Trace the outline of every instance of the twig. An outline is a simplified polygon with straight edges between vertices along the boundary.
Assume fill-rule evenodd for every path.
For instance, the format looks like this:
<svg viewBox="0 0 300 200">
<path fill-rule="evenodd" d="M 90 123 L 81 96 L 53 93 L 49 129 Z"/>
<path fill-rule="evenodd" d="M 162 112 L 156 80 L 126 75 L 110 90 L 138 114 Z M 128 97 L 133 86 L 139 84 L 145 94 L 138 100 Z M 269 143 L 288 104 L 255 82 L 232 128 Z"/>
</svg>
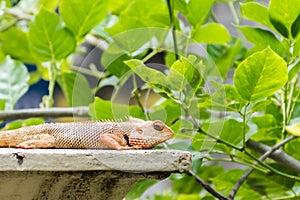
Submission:
<svg viewBox="0 0 300 200">
<path fill-rule="evenodd" d="M 195 178 L 197 182 L 201 184 L 204 189 L 217 198 L 221 200 L 227 200 L 229 199 L 225 197 L 219 193 L 203 180 L 195 173 L 191 170 L 189 170 L 188 173 Z"/>
<path fill-rule="evenodd" d="M 296 172 L 296 173 L 300 173 L 300 162 L 294 158 L 284 152 L 285 151 L 279 150 L 277 150 L 270 154 L 269 157 L 281 165 Z M 248 148 L 261 154 L 263 154 L 271 150 L 272 148 L 264 144 L 252 140 L 248 140 L 248 141 L 246 144 L 247 148 Z"/>
<path fill-rule="evenodd" d="M 4 12 L 8 14 L 12 15 L 18 19 L 21 20 L 19 19 L 29 20 L 27 21 L 31 21 L 35 18 L 33 16 L 23 12 L 10 8 L 5 8 Z"/>
<path fill-rule="evenodd" d="M 109 45 L 106 41 L 94 36 L 90 34 L 88 34 L 85 38 L 85 42 L 94 46 L 95 46 L 101 50 L 104 51 L 107 49 Z"/>
<path fill-rule="evenodd" d="M 174 0 L 167 0 L 168 9 L 170 20 L 172 32 L 172 35 L 174 47 L 174 51 L 176 60 L 178 60 L 179 56 L 178 58 L 178 50 L 176 36 L 176 29 L 174 19 Z"/>
<path fill-rule="evenodd" d="M 61 108 L 55 107 L 57 108 L 37 109 L 38 108 L 30 109 L 24 109 L 9 111 L 0 111 L 0 120 L 9 120 L 22 119 L 34 117 L 50 118 L 69 117 L 89 117 L 88 112 L 88 107 L 84 107 L 65 108 Z"/>
<path fill-rule="evenodd" d="M 254 169 L 255 168 L 251 168 L 244 174 L 243 175 L 237 182 L 232 189 L 228 197 L 229 200 L 235 199 L 234 198 L 238 190 L 243 183 L 253 171 Z M 285 144 L 298 137 L 294 136 L 291 136 L 291 137 L 285 139 L 281 141 L 281 142 L 269 149 L 270 150 L 266 152 L 258 159 L 261 161 L 265 160 L 268 157 L 273 153 L 279 148 Z"/>
</svg>

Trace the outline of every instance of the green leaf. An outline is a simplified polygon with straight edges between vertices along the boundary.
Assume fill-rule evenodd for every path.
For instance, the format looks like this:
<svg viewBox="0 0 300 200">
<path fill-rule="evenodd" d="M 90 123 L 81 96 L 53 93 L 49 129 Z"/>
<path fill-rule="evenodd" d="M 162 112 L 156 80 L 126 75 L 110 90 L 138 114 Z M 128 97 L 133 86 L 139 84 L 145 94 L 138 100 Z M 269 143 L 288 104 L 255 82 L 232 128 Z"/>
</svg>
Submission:
<svg viewBox="0 0 300 200">
<path fill-rule="evenodd" d="M 259 194 L 267 195 L 272 199 L 276 197 L 281 197 L 287 192 L 291 190 L 295 182 L 295 181 L 286 177 L 281 176 L 277 174 L 272 174 L 268 176 L 265 175 L 265 173 L 255 170 L 254 170 L 250 177 L 247 180 L 247 182 L 251 188 L 255 191 L 261 193 Z M 274 164 L 270 164 L 271 166 L 272 167 L 283 173 L 292 174 L 297 175 L 285 167 L 272 163 Z"/>
<path fill-rule="evenodd" d="M 44 8 L 45 9 L 53 11 L 56 9 L 57 9 L 59 2 L 59 0 L 50 0 L 52 1 L 44 0 L 39 0 L 38 2 L 38 6 L 39 10 Z"/>
<path fill-rule="evenodd" d="M 284 55 L 285 54 L 287 50 L 283 44 L 283 43 L 280 42 L 272 32 L 262 29 L 258 28 L 255 28 L 247 26 L 239 26 L 238 28 L 241 30 L 248 41 L 254 44 L 254 46 L 250 51 L 250 53 L 253 53 L 257 51 L 260 51 L 268 47 L 268 46 L 278 54 L 280 55 Z"/>
<path fill-rule="evenodd" d="M 291 28 L 293 24 L 299 15 L 300 13 L 300 5 L 298 0 L 272 0 L 270 1 L 269 12 L 270 20 L 271 22 L 274 26 L 284 37 L 289 38 L 291 30 Z"/>
<path fill-rule="evenodd" d="M 37 125 L 42 124 L 44 123 L 44 119 L 42 118 L 28 118 L 30 119 L 22 120 L 17 120 L 6 124 L 5 127 L 6 130 L 11 130 L 21 128 L 23 127 Z"/>
<path fill-rule="evenodd" d="M 156 104 L 150 108 L 153 111 L 149 113 L 151 119 L 158 119 L 165 122 L 167 125 L 171 125 L 175 120 L 177 124 L 177 121 L 176 121 L 181 115 L 181 105 L 177 103 L 172 100 L 168 99 L 167 99 L 163 101 L 164 102 L 159 101 L 159 104 Z"/>
<path fill-rule="evenodd" d="M 256 112 L 264 111 L 268 105 L 272 103 L 272 101 L 270 100 L 262 100 L 257 102 L 256 102 L 253 106 L 250 111 L 251 113 Z"/>
<path fill-rule="evenodd" d="M 119 78 L 129 71 L 131 69 L 123 62 L 132 58 L 125 54 L 119 56 L 114 54 L 110 54 L 109 49 L 108 50 L 104 52 L 103 56 L 101 58 L 101 64 L 105 67 L 107 71 Z"/>
<path fill-rule="evenodd" d="M 283 87 L 287 80 L 287 65 L 285 61 L 273 51 L 269 47 L 264 50 L 256 53 L 250 56 L 241 63 L 240 64 L 235 72 L 234 77 L 234 84 L 241 96 L 246 100 L 250 102 L 253 102 L 266 97 L 270 96 L 282 87 Z"/>
<path fill-rule="evenodd" d="M 193 132 L 194 128 L 193 123 L 187 120 L 185 120 L 181 119 L 183 120 L 178 120 L 171 126 L 169 127 L 174 131 L 175 135 L 174 138 L 179 139 L 189 139 L 193 137 Z"/>
<path fill-rule="evenodd" d="M 25 94 L 28 89 L 28 85 L 27 82 L 29 79 L 29 74 L 26 67 L 21 63 L 22 62 L 12 60 L 10 57 L 6 57 L 6 60 L 0 64 L 0 100 L 6 100 L 6 110 L 12 110 L 15 105 L 21 96 L 22 98 L 23 94 Z"/>
<path fill-rule="evenodd" d="M 251 137 L 251 138 L 259 141 L 263 141 L 280 139 L 281 135 L 281 127 L 277 125 L 277 123 L 276 119 L 273 115 L 269 114 L 266 114 L 262 116 L 255 116 L 251 118 L 251 120 L 257 127 L 257 129 L 256 134 Z"/>
<path fill-rule="evenodd" d="M 233 119 L 230 119 L 226 120 L 222 120 L 208 123 L 208 122 L 203 123 L 203 130 L 210 133 L 227 142 L 233 145 L 241 147 L 242 146 L 243 130 L 243 126 L 242 122 L 239 122 Z M 248 126 L 247 125 L 246 130 L 248 130 Z M 221 126 L 221 130 L 220 132 L 220 128 Z"/>
<path fill-rule="evenodd" d="M 170 21 L 168 12 L 166 4 L 160 0 L 154 0 L 150 1 L 146 0 L 135 0 L 130 2 L 126 7 L 126 8 L 121 11 L 118 22 L 113 26 L 106 31 L 112 35 L 119 33 L 124 32 L 128 30 L 133 29 L 145 27 L 157 27 L 166 28 L 170 26 Z"/>
<path fill-rule="evenodd" d="M 300 13 L 297 18 L 292 25 L 291 29 L 292 37 L 295 38 L 297 37 L 300 30 Z"/>
<path fill-rule="evenodd" d="M 298 57 L 300 53 L 300 37 L 298 37 L 295 41 L 293 51 L 293 55 L 294 57 Z"/>
<path fill-rule="evenodd" d="M 198 173 L 201 169 L 200 169 L 203 163 L 203 157 L 204 157 L 203 155 L 199 153 L 199 154 L 193 156 L 192 159 L 192 164 L 191 169 L 194 173 Z"/>
<path fill-rule="evenodd" d="M 104 19 L 106 15 L 107 1 L 108 0 L 88 0 L 84 1 L 72 0 L 62 0 L 60 6 L 60 12 L 62 17 L 68 28 L 72 31 L 78 41 L 80 39 L 84 36 Z"/>
<path fill-rule="evenodd" d="M 295 136 L 300 136 L 300 123 L 296 123 L 298 124 L 289 125 L 291 126 L 286 126 L 286 128 L 285 128 L 287 132 Z"/>
<path fill-rule="evenodd" d="M 144 118 L 144 114 L 140 107 L 136 106 L 131 106 L 123 104 L 117 104 L 110 101 L 106 101 L 101 99 L 97 97 L 95 97 L 94 102 L 89 105 L 89 113 L 92 117 L 92 118 L 97 120 L 114 119 L 124 119 L 124 117 L 129 116 L 135 117 L 138 118 Z"/>
<path fill-rule="evenodd" d="M 218 191 L 222 191 L 223 195 L 228 195 L 236 183 L 245 172 L 244 170 L 238 169 L 232 169 L 220 174 L 212 179 L 215 185 L 216 190 Z M 262 199 L 262 196 L 256 192 L 252 190 L 251 189 L 248 184 L 244 183 L 245 184 L 242 184 L 236 196 L 236 199 L 250 200 L 257 199 Z"/>
<path fill-rule="evenodd" d="M 268 8 L 265 7 L 258 3 L 254 2 L 247 2 L 249 3 L 245 3 L 241 4 L 241 11 L 243 15 L 246 19 L 253 20 L 262 24 L 270 28 L 274 28 L 269 20 L 269 15 Z M 254 11 L 256 12 L 253 12 Z"/>
<path fill-rule="evenodd" d="M 200 26 L 196 29 L 195 30 L 191 38 L 200 43 L 217 44 L 223 44 L 230 41 L 231 38 L 229 33 L 225 27 L 223 25 L 215 23 L 210 23 L 202 26 Z"/>
<path fill-rule="evenodd" d="M 189 0 L 186 6 L 186 11 L 184 12 L 183 13 L 191 24 L 191 25 L 195 27 L 202 24 L 207 20 L 209 12 L 214 4 L 215 0 Z"/>
<path fill-rule="evenodd" d="M 288 80 L 290 80 L 290 81 L 297 75 L 298 75 L 300 68 L 300 60 L 299 62 L 292 65 L 289 65 Z"/>
<path fill-rule="evenodd" d="M 200 187 L 196 187 L 194 186 L 198 184 L 194 177 L 190 176 L 187 174 L 177 174 L 173 173 L 169 178 L 173 181 L 173 190 L 179 193 L 180 194 L 190 194 L 197 193 L 197 194 L 203 189 Z"/>
<path fill-rule="evenodd" d="M 68 29 L 64 27 L 62 22 L 59 16 L 53 12 L 50 12 L 42 9 L 35 17 L 35 18 L 30 25 L 29 33 L 30 47 L 31 51 L 33 55 L 37 60 L 44 61 L 50 61 L 59 60 L 66 57 L 75 50 L 76 42 L 74 37 L 72 33 Z"/>
<path fill-rule="evenodd" d="M 131 189 L 129 193 L 125 196 L 125 200 L 135 200 L 141 196 L 147 189 L 153 185 L 158 182 L 157 180 L 147 179 L 143 180 L 139 180 Z"/>
<path fill-rule="evenodd" d="M 67 100 L 69 106 L 73 107 L 78 106 L 85 106 L 91 103 L 93 99 L 93 93 L 92 95 L 91 89 L 88 82 L 84 76 L 78 73 L 69 72 L 69 73 L 66 72 L 62 72 L 57 78 L 57 80 Z"/>
<path fill-rule="evenodd" d="M 157 70 L 147 67 L 142 61 L 135 59 L 131 59 L 123 62 L 128 66 L 142 79 L 146 82 L 156 87 L 158 85 L 164 88 L 171 88 L 171 86 L 167 77 L 161 72 Z"/>
<path fill-rule="evenodd" d="M 6 100 L 5 99 L 1 99 L 0 102 L 0 109 L 1 111 L 5 110 Z"/>
<path fill-rule="evenodd" d="M 3 51 L 7 54 L 9 54 L 12 58 L 20 60 L 24 62 L 30 63 L 34 63 L 35 61 L 29 50 L 29 47 L 28 34 L 24 32 L 16 27 L 13 27 L 9 29 L 8 30 L 1 33 L 2 47 Z"/>
<path fill-rule="evenodd" d="M 287 28 L 286 28 L 284 24 L 277 20 L 271 17 L 270 16 L 270 21 L 275 28 L 283 37 L 288 38 L 289 38 L 289 32 Z"/>
<path fill-rule="evenodd" d="M 233 38 L 229 45 L 221 45 L 211 44 L 207 45 L 207 50 L 209 54 L 214 60 L 214 61 L 218 68 L 222 77 L 226 76 L 229 69 L 234 66 L 234 62 L 239 59 L 241 59 L 246 51 L 246 49 L 243 45 L 242 41 L 241 40 L 237 38 Z"/>
<path fill-rule="evenodd" d="M 199 70 L 203 70 L 204 66 L 202 62 L 203 61 L 198 62 L 196 57 L 194 56 L 190 56 L 187 58 L 181 57 L 179 60 L 175 61 L 171 67 L 170 71 L 170 75 L 168 76 L 168 80 L 170 84 L 172 90 L 176 91 L 177 92 L 172 95 L 182 103 L 183 103 L 187 106 L 185 107 L 190 107 L 193 98 L 197 92 L 197 91 L 201 89 L 204 83 L 203 78 L 202 80 L 201 73 L 203 73 Z"/>
</svg>

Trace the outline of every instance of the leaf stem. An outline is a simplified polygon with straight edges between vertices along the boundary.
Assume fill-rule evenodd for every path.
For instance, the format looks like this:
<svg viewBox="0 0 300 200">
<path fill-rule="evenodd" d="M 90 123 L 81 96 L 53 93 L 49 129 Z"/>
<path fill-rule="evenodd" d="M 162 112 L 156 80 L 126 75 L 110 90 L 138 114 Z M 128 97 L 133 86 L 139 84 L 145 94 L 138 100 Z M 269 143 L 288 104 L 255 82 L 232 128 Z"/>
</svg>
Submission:
<svg viewBox="0 0 300 200">
<path fill-rule="evenodd" d="M 137 83 L 135 74 L 134 73 L 132 74 L 133 86 L 134 86 L 133 93 L 138 104 L 138 105 L 141 109 L 144 114 L 147 115 L 147 113 L 142 104 L 140 97 L 140 92 L 139 94 Z"/>
<path fill-rule="evenodd" d="M 240 24 L 240 20 L 234 6 L 233 1 L 229 1 L 228 4 L 230 10 L 232 14 L 233 18 L 235 24 L 238 25 Z"/>
<path fill-rule="evenodd" d="M 153 49 L 150 53 L 145 56 L 141 61 L 144 63 L 147 62 L 147 61 L 158 53 L 161 52 L 161 51 L 157 49 Z"/>
<path fill-rule="evenodd" d="M 57 68 L 55 60 L 50 63 L 49 70 L 49 79 L 48 92 L 49 92 L 48 96 L 45 96 L 44 102 L 45 108 L 49 108 L 53 106 L 54 101 L 53 97 L 55 85 L 57 73 Z"/>
<path fill-rule="evenodd" d="M 100 72 L 100 71 L 89 68 L 90 69 L 85 68 L 72 65 L 71 68 L 73 70 L 77 72 L 79 72 L 86 75 L 98 78 L 99 79 L 101 79 L 107 76 L 108 74 L 104 72 Z"/>
<path fill-rule="evenodd" d="M 176 60 L 180 59 L 179 58 L 178 53 L 177 41 L 176 36 L 176 29 L 174 21 L 174 0 L 167 0 L 168 9 L 170 20 L 171 27 L 172 31 L 172 36 L 173 40 L 174 50 Z"/>
<path fill-rule="evenodd" d="M 243 145 L 243 149 L 245 149 L 246 145 L 246 134 L 247 120 L 246 118 L 248 105 L 247 103 L 244 107 L 244 109 L 243 113 L 240 114 L 242 114 L 243 126 L 243 142 L 242 140 Z"/>
</svg>

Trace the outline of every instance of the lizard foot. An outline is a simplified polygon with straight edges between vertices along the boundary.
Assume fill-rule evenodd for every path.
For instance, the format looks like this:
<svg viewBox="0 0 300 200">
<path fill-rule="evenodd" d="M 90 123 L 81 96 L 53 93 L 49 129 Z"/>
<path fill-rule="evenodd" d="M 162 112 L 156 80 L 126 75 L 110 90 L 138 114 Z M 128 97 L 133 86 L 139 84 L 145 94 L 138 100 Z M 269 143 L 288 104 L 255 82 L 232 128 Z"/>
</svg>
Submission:
<svg viewBox="0 0 300 200">
<path fill-rule="evenodd" d="M 27 149 L 42 148 L 50 148 L 55 147 L 55 138 L 49 135 L 45 134 L 39 134 L 41 135 L 37 135 L 36 138 L 32 139 L 19 143 L 16 147 L 21 148 Z"/>
</svg>

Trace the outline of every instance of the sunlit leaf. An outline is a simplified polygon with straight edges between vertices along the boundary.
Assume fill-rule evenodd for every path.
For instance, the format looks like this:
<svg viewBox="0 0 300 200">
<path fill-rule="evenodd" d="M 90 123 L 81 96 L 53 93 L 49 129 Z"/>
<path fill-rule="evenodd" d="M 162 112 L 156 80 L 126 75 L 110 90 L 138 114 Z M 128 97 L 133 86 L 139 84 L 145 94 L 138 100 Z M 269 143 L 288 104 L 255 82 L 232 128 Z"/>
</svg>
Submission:
<svg viewBox="0 0 300 200">
<path fill-rule="evenodd" d="M 5 61 L 0 64 L 0 100 L 6 100 L 6 110 L 10 110 L 14 108 L 15 105 L 19 99 L 21 97 L 25 94 L 29 87 L 27 83 L 29 79 L 29 74 L 26 67 L 20 62 L 19 61 L 15 61 L 8 57 L 7 57 Z"/>
<path fill-rule="evenodd" d="M 63 19 L 69 29 L 72 30 L 73 34 L 75 35 L 77 39 L 79 39 L 87 34 L 88 32 L 102 21 L 106 15 L 107 1 L 108 0 L 87 0 L 83 1 L 73 0 L 62 0 L 60 6 L 60 12 Z"/>
<path fill-rule="evenodd" d="M 198 27 L 193 34 L 192 39 L 200 43 L 217 44 L 223 44 L 230 41 L 231 38 L 229 33 L 225 27 L 223 25 L 215 23 L 209 23 Z"/>
<path fill-rule="evenodd" d="M 296 136 L 300 136 L 300 123 L 296 123 L 298 124 L 289 125 L 291 126 L 286 126 L 286 128 L 285 128 L 287 132 L 291 134 Z"/>
<path fill-rule="evenodd" d="M 97 120 L 114 119 L 123 119 L 125 118 L 123 117 L 130 116 L 138 118 L 144 118 L 144 114 L 140 107 L 136 106 L 131 106 L 123 104 L 119 104 L 104 100 L 97 97 L 95 97 L 94 102 L 89 105 L 89 113 L 92 117 L 92 118 Z"/>
<path fill-rule="evenodd" d="M 47 11 L 42 9 L 35 17 L 35 18 L 30 25 L 29 34 L 30 45 L 30 49 L 33 55 L 37 60 L 42 61 L 58 60 L 66 57 L 75 50 L 76 41 L 72 33 L 68 29 L 64 27 L 61 19 L 56 13 Z"/>
<path fill-rule="evenodd" d="M 71 72 L 68 73 L 64 72 L 59 75 L 57 80 L 60 86 L 61 87 L 66 98 L 69 106 L 73 107 L 76 106 L 86 106 L 92 102 L 93 96 L 91 89 L 88 82 L 84 76 L 80 74 Z"/>
<path fill-rule="evenodd" d="M 291 28 L 293 24 L 299 15 L 300 13 L 300 5 L 298 0 L 271 0 L 270 3 L 269 10 L 269 14 L 270 20 L 273 25 L 284 37 L 289 38 L 289 37 L 291 33 Z M 294 29 L 293 34 L 294 36 L 299 30 Z"/>
<path fill-rule="evenodd" d="M 12 28 L 7 30 L 1 33 L 2 47 L 3 51 L 7 54 L 9 54 L 12 58 L 17 59 L 24 62 L 30 63 L 34 63 L 36 61 L 35 60 L 32 56 L 29 50 L 29 47 L 28 34 L 19 29 L 15 27 Z"/>
<path fill-rule="evenodd" d="M 246 59 L 240 64 L 235 72 L 234 77 L 234 84 L 241 96 L 246 100 L 250 102 L 256 101 L 263 98 L 267 97 L 273 94 L 282 87 L 283 87 L 287 80 L 287 65 L 285 61 L 273 51 L 269 47 L 264 50 L 256 53 L 250 56 Z"/>
</svg>

